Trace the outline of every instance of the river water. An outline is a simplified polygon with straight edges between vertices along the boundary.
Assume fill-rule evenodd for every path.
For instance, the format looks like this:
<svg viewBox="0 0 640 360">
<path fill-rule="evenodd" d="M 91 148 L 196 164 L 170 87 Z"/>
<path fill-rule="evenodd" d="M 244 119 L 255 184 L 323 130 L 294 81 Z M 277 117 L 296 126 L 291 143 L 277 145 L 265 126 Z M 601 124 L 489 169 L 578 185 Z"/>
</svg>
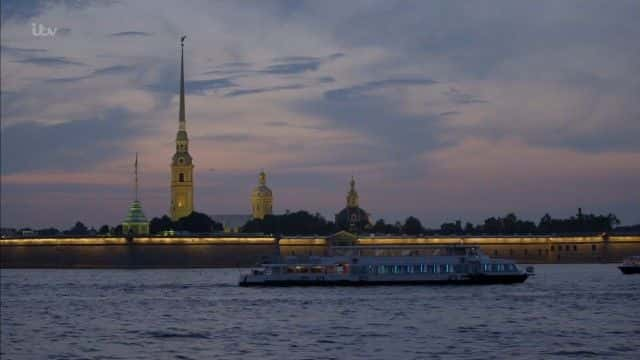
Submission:
<svg viewBox="0 0 640 360">
<path fill-rule="evenodd" d="M 236 286 L 239 269 L 134 270 L 1 270 L 0 359 L 395 359 L 426 359 L 587 358 L 640 359 L 640 275 L 622 275 L 614 265 L 593 265 L 540 265 L 536 267 L 537 276 L 517 285 L 473 286 L 454 286 L 295 288 L 241 288 Z"/>
</svg>

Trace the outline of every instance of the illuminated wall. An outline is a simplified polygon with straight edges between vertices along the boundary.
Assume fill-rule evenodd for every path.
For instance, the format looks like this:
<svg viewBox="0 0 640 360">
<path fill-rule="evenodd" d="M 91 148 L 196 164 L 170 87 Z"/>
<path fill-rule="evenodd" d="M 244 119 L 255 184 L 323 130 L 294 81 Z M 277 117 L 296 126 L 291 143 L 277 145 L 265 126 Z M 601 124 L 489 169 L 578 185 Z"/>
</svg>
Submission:
<svg viewBox="0 0 640 360">
<path fill-rule="evenodd" d="M 328 253 L 330 240 L 323 237 L 285 237 L 278 240 L 271 236 L 240 236 L 186 237 L 136 237 L 129 239 L 122 237 L 19 238 L 0 238 L 0 267 L 90 268 L 244 267 L 253 266 L 277 254 L 286 255 L 324 255 Z M 382 246 L 440 245 L 459 244 L 478 245 L 486 255 L 513 259 L 521 263 L 574 263 L 619 262 L 625 257 L 640 254 L 640 235 L 602 237 L 604 236 L 590 236 L 466 237 L 365 237 L 355 240 L 355 245 L 365 246 Z"/>
</svg>

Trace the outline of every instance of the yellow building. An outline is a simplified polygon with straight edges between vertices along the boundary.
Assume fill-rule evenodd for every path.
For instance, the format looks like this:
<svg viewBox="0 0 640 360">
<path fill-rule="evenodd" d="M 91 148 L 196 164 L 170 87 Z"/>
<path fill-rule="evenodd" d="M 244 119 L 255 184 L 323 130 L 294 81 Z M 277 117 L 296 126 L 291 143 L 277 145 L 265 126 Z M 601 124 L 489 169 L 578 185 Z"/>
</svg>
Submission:
<svg viewBox="0 0 640 360">
<path fill-rule="evenodd" d="M 124 235 L 144 235 L 149 234 L 149 222 L 146 218 L 142 209 L 141 203 L 138 198 L 138 157 L 136 152 L 136 155 L 134 169 L 134 200 L 125 219 L 122 224 L 122 230 Z"/>
<path fill-rule="evenodd" d="M 259 185 L 253 190 L 251 198 L 252 208 L 252 215 L 253 219 L 263 219 L 267 215 L 272 215 L 273 196 L 272 192 L 266 185 L 266 174 L 261 170 L 259 177 Z"/>
<path fill-rule="evenodd" d="M 189 154 L 188 147 L 189 142 L 186 130 L 185 107 L 184 80 L 184 42 L 185 36 L 181 38 L 181 58 L 180 91 L 179 126 L 176 138 L 176 151 L 172 158 L 171 169 L 171 201 L 170 210 L 171 218 L 175 221 L 192 213 L 194 208 L 193 193 L 193 169 L 194 167 L 191 155 Z"/>
</svg>

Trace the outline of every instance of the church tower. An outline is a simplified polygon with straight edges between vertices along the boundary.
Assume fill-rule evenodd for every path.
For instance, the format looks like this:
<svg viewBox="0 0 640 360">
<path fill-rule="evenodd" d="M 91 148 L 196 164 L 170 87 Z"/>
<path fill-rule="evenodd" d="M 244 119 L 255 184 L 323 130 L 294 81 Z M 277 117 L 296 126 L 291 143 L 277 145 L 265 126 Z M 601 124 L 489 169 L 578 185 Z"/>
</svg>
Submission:
<svg viewBox="0 0 640 360">
<path fill-rule="evenodd" d="M 346 197 L 346 207 L 341 210 L 335 217 L 335 223 L 341 230 L 345 230 L 354 233 L 362 232 L 369 229 L 371 225 L 370 216 L 365 210 L 359 207 L 359 196 L 355 188 L 355 179 L 352 177 L 350 181 L 350 188 Z"/>
<path fill-rule="evenodd" d="M 185 107 L 184 80 L 184 41 L 186 36 L 181 37 L 181 51 L 180 84 L 179 126 L 176 138 L 176 150 L 173 156 L 171 166 L 171 201 L 170 210 L 171 218 L 175 221 L 183 217 L 187 216 L 193 212 L 194 205 L 193 198 L 193 165 L 192 158 L 188 151 L 188 146 L 189 142 L 186 130 Z"/>
<path fill-rule="evenodd" d="M 352 176 L 350 183 L 350 189 L 347 195 L 347 207 L 352 208 L 357 208 L 359 205 L 359 201 L 358 194 L 355 189 L 355 181 L 353 177 Z"/>
<path fill-rule="evenodd" d="M 122 224 L 122 230 L 124 235 L 144 235 L 149 234 L 149 223 L 144 214 L 141 203 L 138 197 L 138 155 L 137 152 L 134 165 L 134 200 L 125 219 Z"/>
<path fill-rule="evenodd" d="M 273 196 L 272 192 L 266 185 L 266 174 L 262 170 L 259 175 L 259 185 L 253 190 L 251 198 L 252 208 L 252 219 L 263 219 L 267 215 L 272 215 Z"/>
</svg>

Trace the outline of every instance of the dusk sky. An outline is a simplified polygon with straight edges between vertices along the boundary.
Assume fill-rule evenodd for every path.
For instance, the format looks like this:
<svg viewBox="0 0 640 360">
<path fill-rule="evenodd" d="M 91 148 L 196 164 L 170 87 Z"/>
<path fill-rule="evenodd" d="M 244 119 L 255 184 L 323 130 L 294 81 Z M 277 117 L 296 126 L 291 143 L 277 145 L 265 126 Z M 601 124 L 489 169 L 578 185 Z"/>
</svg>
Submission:
<svg viewBox="0 0 640 360">
<path fill-rule="evenodd" d="M 169 169 L 178 123 L 178 41 L 185 33 L 186 125 L 195 167 L 195 209 L 208 214 L 250 214 L 250 192 L 263 168 L 274 193 L 274 212 L 303 209 L 332 218 L 344 205 L 350 177 L 355 176 L 361 206 L 377 218 L 393 221 L 414 215 L 431 228 L 456 219 L 475 222 L 510 212 L 537 222 L 547 211 L 554 217 L 571 217 L 581 206 L 586 213 L 615 213 L 625 225 L 640 222 L 640 1 L 218 1 L 2 1 L 1 54 L 2 125 L 1 222 L 3 227 L 71 227 L 77 219 L 90 226 L 117 225 L 124 218 L 132 199 L 132 167 L 136 151 L 140 157 L 141 201 L 149 219 L 169 212 Z M 55 35 L 46 36 L 46 28 L 56 28 Z"/>
</svg>

